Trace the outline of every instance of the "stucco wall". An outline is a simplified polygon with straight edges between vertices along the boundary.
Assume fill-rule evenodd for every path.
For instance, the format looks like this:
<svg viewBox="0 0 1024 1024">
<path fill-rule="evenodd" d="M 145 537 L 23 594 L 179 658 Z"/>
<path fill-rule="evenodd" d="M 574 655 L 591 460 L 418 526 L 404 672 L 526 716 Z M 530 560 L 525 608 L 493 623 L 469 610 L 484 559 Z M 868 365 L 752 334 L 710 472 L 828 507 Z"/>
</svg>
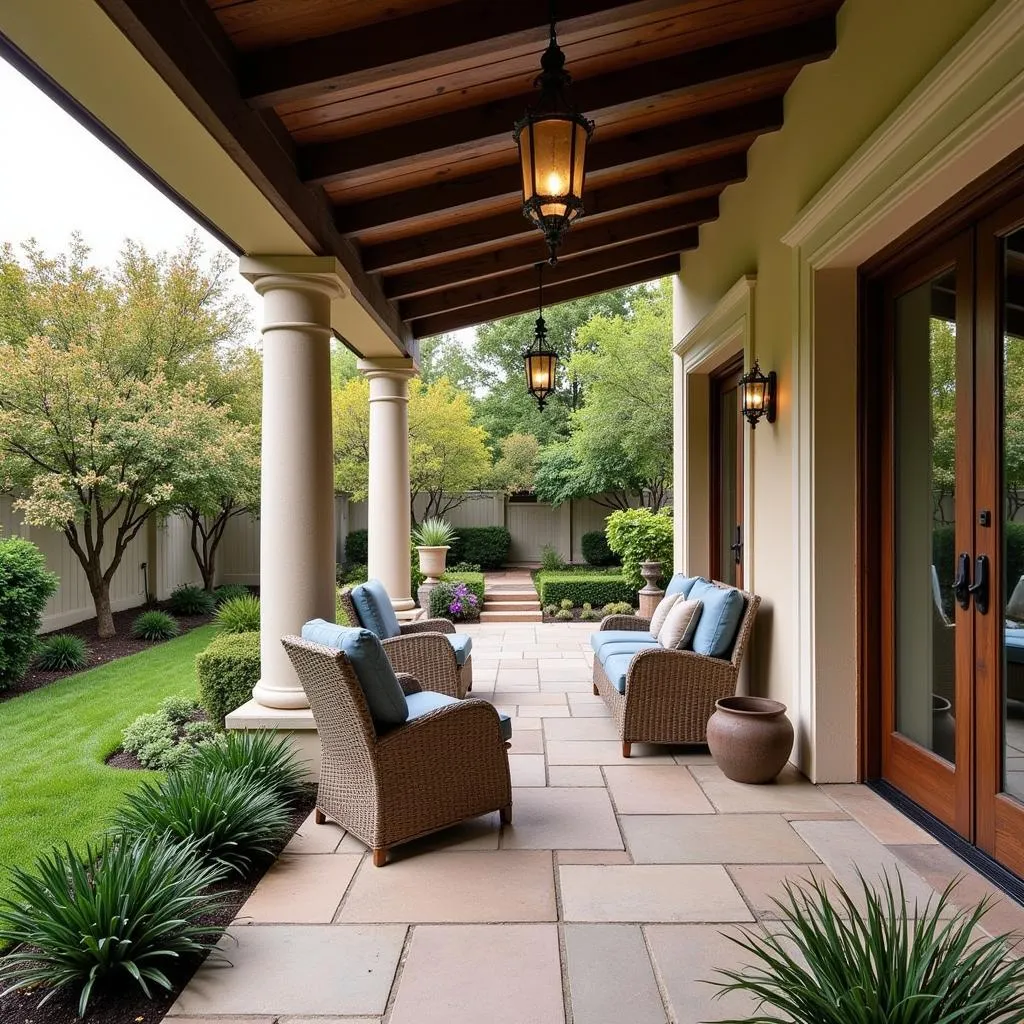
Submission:
<svg viewBox="0 0 1024 1024">
<path fill-rule="evenodd" d="M 764 597 L 751 666 L 750 688 L 794 706 L 802 643 L 797 613 L 799 581 L 804 578 L 798 551 L 797 420 L 793 406 L 794 360 L 801 357 L 798 340 L 799 298 L 796 260 L 782 239 L 803 208 L 988 7 L 988 0 L 899 0 L 847 0 L 838 16 L 838 49 L 829 61 L 805 68 L 785 97 L 785 128 L 759 139 L 750 150 L 747 181 L 728 188 L 722 197 L 720 219 L 701 228 L 700 249 L 683 256 L 676 296 L 675 339 L 682 339 L 744 274 L 757 275 L 754 303 L 754 350 L 764 370 L 775 369 L 779 376 L 779 414 L 775 426 L 760 425 L 753 439 L 752 484 L 756 499 L 748 529 L 753 539 L 750 572 L 754 588 Z M 835 367 L 847 376 L 826 422 L 811 423 L 819 450 L 815 465 L 827 465 L 827 475 L 814 481 L 815 493 L 830 493 L 846 525 L 830 531 L 826 522 L 815 534 L 847 568 L 830 574 L 827 584 L 849 598 L 836 604 L 854 612 L 855 554 L 851 509 L 856 496 L 855 387 L 850 379 L 855 331 L 844 331 L 833 354 Z M 855 681 L 854 623 L 851 613 L 827 625 L 837 631 L 835 648 L 828 652 L 829 671 L 843 677 L 849 690 Z M 806 764 L 799 745 L 814 742 L 806 734 L 798 739 L 798 758 Z M 834 451 L 835 458 L 820 459 L 822 444 Z M 829 645 L 820 622 L 817 645 Z M 684 495 L 677 492 L 677 516 L 682 512 Z M 822 379 L 823 362 L 819 360 L 814 379 Z M 685 473 L 684 452 L 676 471 Z M 855 716 L 850 714 L 849 731 L 855 729 Z"/>
</svg>

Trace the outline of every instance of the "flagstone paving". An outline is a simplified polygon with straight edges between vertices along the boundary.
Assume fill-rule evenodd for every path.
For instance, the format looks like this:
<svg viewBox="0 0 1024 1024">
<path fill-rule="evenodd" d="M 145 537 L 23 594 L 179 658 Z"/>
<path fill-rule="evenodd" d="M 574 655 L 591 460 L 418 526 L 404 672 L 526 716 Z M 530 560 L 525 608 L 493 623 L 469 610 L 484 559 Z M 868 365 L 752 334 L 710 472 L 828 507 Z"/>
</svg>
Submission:
<svg viewBox="0 0 1024 1024">
<path fill-rule="evenodd" d="M 772 786 L 742 786 L 726 779 L 703 748 L 668 748 L 636 744 L 625 762 L 604 703 L 590 692 L 590 625 L 494 623 L 474 626 L 474 696 L 489 700 L 512 716 L 513 824 L 501 828 L 496 812 L 393 850 L 388 866 L 374 869 L 362 844 L 336 826 L 306 822 L 244 906 L 223 947 L 230 964 L 203 967 L 172 1008 L 167 1024 L 307 1024 L 693 1024 L 746 1015 L 753 1005 L 742 995 L 712 1000 L 715 969 L 743 964 L 744 953 L 725 936 L 779 917 L 773 901 L 787 881 L 809 878 L 855 886 L 858 868 L 870 878 L 899 867 L 910 899 L 925 899 L 958 875 L 965 877 L 956 898 L 967 906 L 993 891 L 988 883 L 870 790 L 854 785 L 813 786 L 790 766 Z M 1024 909 L 1003 897 L 987 921 L 992 933 L 1024 928 Z"/>
</svg>

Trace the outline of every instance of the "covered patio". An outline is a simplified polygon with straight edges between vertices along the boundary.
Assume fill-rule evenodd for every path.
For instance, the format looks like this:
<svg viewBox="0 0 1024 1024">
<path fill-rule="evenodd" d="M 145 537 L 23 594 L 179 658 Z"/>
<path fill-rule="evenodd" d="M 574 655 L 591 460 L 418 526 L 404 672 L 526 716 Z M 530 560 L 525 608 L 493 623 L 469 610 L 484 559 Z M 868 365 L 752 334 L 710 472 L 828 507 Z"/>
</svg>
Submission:
<svg viewBox="0 0 1024 1024">
<path fill-rule="evenodd" d="M 497 812 L 394 850 L 388 866 L 374 869 L 368 850 L 335 825 L 306 822 L 242 910 L 224 950 L 234 967 L 203 967 L 169 1012 L 175 1024 L 220 1020 L 264 1024 L 318 1020 L 350 1024 L 557 1024 L 656 1024 L 712 1021 L 749 1013 L 752 1004 L 735 997 L 712 1002 L 714 970 L 741 962 L 741 954 L 722 934 L 772 921 L 784 881 L 815 877 L 857 888 L 857 868 L 870 878 L 899 868 L 910 898 L 923 900 L 962 874 L 956 902 L 967 907 L 994 890 L 979 875 L 863 785 L 812 786 L 791 766 L 774 786 L 745 786 L 727 781 L 706 753 L 695 749 L 634 747 L 634 757 L 625 763 L 604 702 L 591 694 L 589 625 L 474 625 L 474 694 L 512 715 L 513 825 L 500 827 Z M 986 920 L 992 933 L 1024 928 L 1024 910 L 1004 898 Z"/>
</svg>

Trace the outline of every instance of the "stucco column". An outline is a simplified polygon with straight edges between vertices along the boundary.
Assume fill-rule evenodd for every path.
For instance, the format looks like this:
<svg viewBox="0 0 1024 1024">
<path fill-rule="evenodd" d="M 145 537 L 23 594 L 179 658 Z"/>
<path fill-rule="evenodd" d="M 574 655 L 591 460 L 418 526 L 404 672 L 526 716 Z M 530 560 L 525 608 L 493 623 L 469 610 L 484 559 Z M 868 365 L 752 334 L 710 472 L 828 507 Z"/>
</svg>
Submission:
<svg viewBox="0 0 1024 1024">
<path fill-rule="evenodd" d="M 411 359 L 386 358 L 359 361 L 358 368 L 368 378 L 370 391 L 369 432 L 368 540 L 368 575 L 383 582 L 397 612 L 411 609 L 416 605 L 411 595 L 409 434 L 408 429 L 408 381 L 418 370 Z"/>
<path fill-rule="evenodd" d="M 252 692 L 256 702 L 269 708 L 304 709 L 309 704 L 280 641 L 284 635 L 298 633 L 305 620 L 320 617 L 333 621 L 335 605 L 335 540 L 330 366 L 331 302 L 343 294 L 342 284 L 332 272 L 301 273 L 296 259 L 242 258 L 241 269 L 263 298 L 263 330 L 262 464 L 260 541 L 261 631 L 261 678 Z M 321 266 L 314 258 L 308 262 L 312 271 Z"/>
</svg>

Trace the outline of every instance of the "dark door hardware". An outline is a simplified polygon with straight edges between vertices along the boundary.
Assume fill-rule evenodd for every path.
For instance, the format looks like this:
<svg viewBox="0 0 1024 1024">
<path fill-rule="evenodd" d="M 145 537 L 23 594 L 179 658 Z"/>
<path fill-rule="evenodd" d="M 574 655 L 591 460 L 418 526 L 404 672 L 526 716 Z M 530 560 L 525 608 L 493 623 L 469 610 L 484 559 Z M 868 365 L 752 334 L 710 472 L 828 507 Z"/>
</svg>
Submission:
<svg viewBox="0 0 1024 1024">
<path fill-rule="evenodd" d="M 730 545 L 730 549 L 733 551 L 735 564 L 739 565 L 742 561 L 742 550 L 743 546 L 742 533 L 742 526 L 738 523 L 735 529 L 735 539 L 734 543 Z"/>
<path fill-rule="evenodd" d="M 969 588 L 969 592 L 974 598 L 976 610 L 982 614 L 986 614 L 988 610 L 989 588 L 988 557 L 984 555 L 980 555 L 975 560 L 975 582 Z"/>
<path fill-rule="evenodd" d="M 958 568 L 956 577 L 953 584 L 953 588 L 956 599 L 961 608 L 965 610 L 969 608 L 971 598 L 970 581 L 970 555 L 966 553 L 961 553 L 958 558 Z"/>
</svg>

